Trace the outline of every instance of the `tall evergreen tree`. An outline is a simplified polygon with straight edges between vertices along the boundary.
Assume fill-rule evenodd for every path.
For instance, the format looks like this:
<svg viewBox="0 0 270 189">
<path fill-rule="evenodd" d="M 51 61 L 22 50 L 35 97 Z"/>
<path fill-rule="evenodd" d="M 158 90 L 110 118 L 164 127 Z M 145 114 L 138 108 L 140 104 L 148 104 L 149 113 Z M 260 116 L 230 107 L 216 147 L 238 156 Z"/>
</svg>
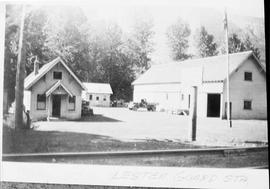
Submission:
<svg viewBox="0 0 270 189">
<path fill-rule="evenodd" d="M 60 56 L 68 65 L 82 81 L 86 77 L 85 66 L 86 62 L 88 62 L 88 41 L 84 39 L 86 38 L 86 34 L 82 30 L 87 20 L 81 9 L 74 7 L 56 7 L 52 10 L 46 7 L 45 9 L 48 16 L 48 20 L 43 30 L 45 31 L 46 41 L 44 45 L 46 49 L 48 49 L 50 55 L 50 59 Z"/>
<path fill-rule="evenodd" d="M 260 59 L 260 52 L 259 48 L 255 46 L 253 42 L 252 42 L 250 37 L 247 33 L 243 38 L 241 38 L 235 33 L 234 33 L 229 36 L 228 44 L 229 42 L 229 53 L 234 53 L 246 51 L 253 51 L 254 55 L 259 59 Z M 224 51 L 223 49 L 222 51 Z"/>
<path fill-rule="evenodd" d="M 34 9 L 26 14 L 25 23 L 25 29 L 24 27 L 25 33 L 25 41 L 26 55 L 25 59 L 26 65 L 26 72 L 27 76 L 30 72 L 32 72 L 34 67 L 33 60 L 37 60 L 40 64 L 45 63 L 49 61 L 51 57 L 48 57 L 48 50 L 45 46 L 46 38 L 45 31 L 44 33 L 43 29 L 47 20 L 47 16 L 46 12 L 42 9 Z"/>
<path fill-rule="evenodd" d="M 166 35 L 167 33 L 167 36 L 173 59 L 176 60 L 184 60 L 190 58 L 190 56 L 187 52 L 189 46 L 189 42 L 188 39 L 191 33 L 190 26 L 181 19 L 178 19 L 176 23 L 172 24 L 168 29 Z"/>
<path fill-rule="evenodd" d="M 91 82 L 109 82 L 114 92 L 113 98 L 130 100 L 132 93 L 131 82 L 134 80 L 136 73 L 140 73 L 149 68 L 149 64 L 151 60 L 150 55 L 153 50 L 152 38 L 154 34 L 152 29 L 153 23 L 147 20 L 138 20 L 134 26 L 130 36 L 124 33 L 119 25 L 102 21 L 89 21 L 80 8 L 67 6 L 55 7 L 44 6 L 37 10 L 30 8 L 25 18 L 24 31 L 25 42 L 24 47 L 25 53 L 24 60 L 26 64 L 26 76 L 33 70 L 33 65 L 32 61 L 37 59 L 42 65 L 59 56 L 61 57 L 82 81 Z M 19 28 L 19 13 L 21 9 L 11 5 L 7 10 L 5 48 L 5 91 L 8 91 L 8 96 L 10 97 L 9 104 L 14 101 L 15 88 L 15 77 L 17 61 Z"/>
<path fill-rule="evenodd" d="M 146 20 L 136 20 L 132 29 L 133 29 L 131 34 L 127 42 L 127 45 L 129 49 L 128 52 L 131 56 L 129 57 L 133 59 L 133 63 L 134 69 L 137 75 L 141 74 L 149 68 L 150 64 L 150 55 L 153 51 L 153 38 L 154 34 L 153 27 L 153 22 L 152 20 L 148 20 L 144 19 Z"/>
<path fill-rule="evenodd" d="M 206 27 L 202 26 L 196 37 L 197 47 L 198 53 L 200 57 L 205 57 L 214 56 L 218 54 L 217 47 L 217 43 L 214 42 L 214 36 L 208 33 L 205 28 Z"/>
<path fill-rule="evenodd" d="M 233 35 L 230 35 L 228 40 L 229 46 L 229 53 L 233 53 L 242 52 L 246 50 L 243 42 L 239 36 L 235 33 L 231 34 Z"/>
<path fill-rule="evenodd" d="M 46 39 L 43 32 L 43 28 L 45 24 L 46 20 L 46 15 L 42 9 L 38 10 L 31 10 L 31 6 L 27 6 L 26 11 L 24 27 L 24 41 L 23 45 L 24 55 L 21 60 L 25 62 L 26 75 L 28 75 L 33 69 L 32 57 L 37 57 L 37 60 L 41 62 L 47 62 L 48 60 L 46 53 L 47 52 L 44 48 L 44 44 Z M 7 8 L 6 22 L 5 43 L 5 53 L 4 70 L 5 68 L 4 77 L 4 89 L 8 94 L 8 102 L 9 106 L 14 100 L 15 96 L 15 78 L 18 52 L 19 32 L 19 21 L 21 9 L 16 5 L 8 5 Z"/>
<path fill-rule="evenodd" d="M 254 55 L 258 58 L 259 61 L 260 59 L 260 52 L 259 48 L 258 48 L 252 43 L 249 35 L 246 35 L 246 36 L 243 43 L 244 43 L 244 46 L 246 50 L 250 50 L 253 51 Z"/>
</svg>

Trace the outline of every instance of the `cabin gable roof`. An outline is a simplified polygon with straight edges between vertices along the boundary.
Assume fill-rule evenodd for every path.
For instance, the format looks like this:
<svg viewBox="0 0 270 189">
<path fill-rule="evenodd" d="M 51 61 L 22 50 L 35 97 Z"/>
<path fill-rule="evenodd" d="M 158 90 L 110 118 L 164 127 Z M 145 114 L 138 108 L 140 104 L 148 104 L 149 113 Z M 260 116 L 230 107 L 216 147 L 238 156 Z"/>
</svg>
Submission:
<svg viewBox="0 0 270 189">
<path fill-rule="evenodd" d="M 79 85 L 83 90 L 85 90 L 85 86 L 83 84 L 78 78 L 64 62 L 59 56 L 58 58 L 57 58 L 46 64 L 40 68 L 37 74 L 36 74 L 33 72 L 28 75 L 25 79 L 24 81 L 25 85 L 25 90 L 28 90 L 34 85 L 47 73 L 55 66 L 59 63 L 63 65 L 63 66 L 68 72 L 72 77 Z"/>
</svg>

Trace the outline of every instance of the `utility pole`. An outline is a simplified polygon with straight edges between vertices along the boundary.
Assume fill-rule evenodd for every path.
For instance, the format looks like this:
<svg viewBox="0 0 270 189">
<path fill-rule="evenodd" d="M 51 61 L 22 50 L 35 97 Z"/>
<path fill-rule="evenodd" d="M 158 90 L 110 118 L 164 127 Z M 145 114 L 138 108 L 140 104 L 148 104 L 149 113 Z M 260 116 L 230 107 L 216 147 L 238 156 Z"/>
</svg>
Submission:
<svg viewBox="0 0 270 189">
<path fill-rule="evenodd" d="M 227 81 L 226 85 L 227 93 L 227 108 L 226 106 L 227 114 L 226 112 L 227 116 L 227 121 L 228 125 L 231 129 L 232 125 L 231 118 L 231 108 L 230 97 L 229 78 L 229 68 L 230 70 L 229 63 L 229 53 L 228 36 L 228 27 L 227 12 L 225 7 L 225 16 L 224 21 L 225 37 L 226 53 L 227 70 Z"/>
<path fill-rule="evenodd" d="M 23 111 L 24 109 L 23 104 L 24 88 L 25 68 L 25 64 L 24 55 L 25 50 L 23 47 L 23 35 L 24 27 L 25 9 L 25 5 L 22 5 L 22 13 L 20 26 L 19 43 L 18 49 L 17 66 L 16 78 L 15 97 L 15 129 L 20 129 L 24 128 L 23 119 Z"/>
</svg>

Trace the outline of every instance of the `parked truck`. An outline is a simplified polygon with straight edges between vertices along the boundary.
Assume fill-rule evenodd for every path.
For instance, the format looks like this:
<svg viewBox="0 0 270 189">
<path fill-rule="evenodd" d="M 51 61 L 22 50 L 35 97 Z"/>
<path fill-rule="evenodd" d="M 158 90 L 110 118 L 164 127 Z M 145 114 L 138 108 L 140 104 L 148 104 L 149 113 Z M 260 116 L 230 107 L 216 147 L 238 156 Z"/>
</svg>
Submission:
<svg viewBox="0 0 270 189">
<path fill-rule="evenodd" d="M 154 103 L 149 103 L 145 100 L 147 99 L 141 99 L 141 102 L 130 102 L 128 106 L 129 109 L 132 110 L 137 111 L 139 109 L 144 109 L 148 111 L 156 111 L 156 105 L 158 104 Z"/>
</svg>

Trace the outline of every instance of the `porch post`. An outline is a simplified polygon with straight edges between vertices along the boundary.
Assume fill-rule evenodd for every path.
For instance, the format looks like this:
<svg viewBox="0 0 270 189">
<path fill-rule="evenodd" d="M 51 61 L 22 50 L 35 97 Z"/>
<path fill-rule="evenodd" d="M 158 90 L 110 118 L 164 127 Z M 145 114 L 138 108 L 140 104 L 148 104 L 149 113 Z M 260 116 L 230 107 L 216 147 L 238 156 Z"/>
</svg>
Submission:
<svg viewBox="0 0 270 189">
<path fill-rule="evenodd" d="M 51 95 L 49 95 L 48 98 L 47 113 L 47 121 L 50 121 L 50 101 Z"/>
<path fill-rule="evenodd" d="M 223 111 L 223 93 L 221 93 L 220 96 L 220 119 L 222 119 Z"/>
</svg>

